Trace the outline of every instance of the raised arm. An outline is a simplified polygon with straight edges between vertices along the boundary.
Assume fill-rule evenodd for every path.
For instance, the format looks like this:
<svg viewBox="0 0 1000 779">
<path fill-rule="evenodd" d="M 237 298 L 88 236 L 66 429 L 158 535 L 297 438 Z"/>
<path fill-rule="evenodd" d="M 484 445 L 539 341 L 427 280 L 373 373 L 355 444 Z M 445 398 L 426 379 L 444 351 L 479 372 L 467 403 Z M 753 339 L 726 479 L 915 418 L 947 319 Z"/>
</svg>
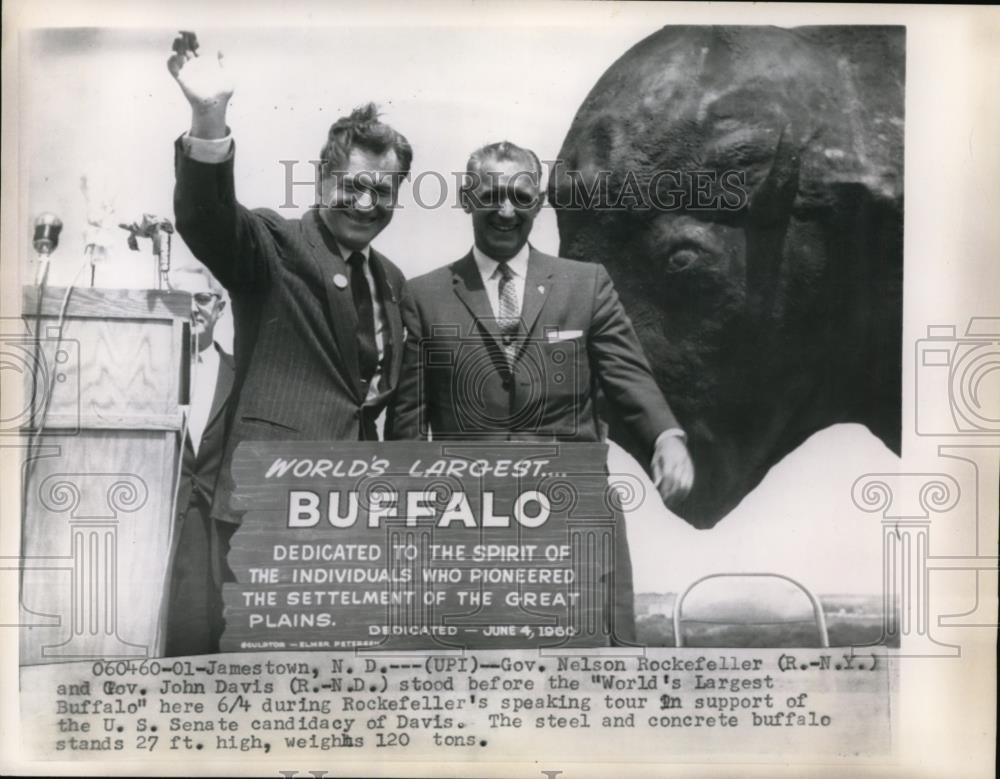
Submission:
<svg viewBox="0 0 1000 779">
<path fill-rule="evenodd" d="M 186 33 L 174 41 L 174 53 L 167 62 L 168 68 L 191 107 L 190 131 L 177 140 L 175 151 L 176 181 L 174 199 L 176 227 L 195 256 L 207 266 L 221 283 L 229 289 L 259 286 L 266 283 L 269 274 L 267 261 L 273 241 L 266 219 L 242 207 L 236 199 L 233 178 L 234 147 L 226 122 L 227 107 L 234 90 L 231 78 L 224 67 L 221 53 L 213 57 L 198 57 L 194 34 Z"/>
</svg>

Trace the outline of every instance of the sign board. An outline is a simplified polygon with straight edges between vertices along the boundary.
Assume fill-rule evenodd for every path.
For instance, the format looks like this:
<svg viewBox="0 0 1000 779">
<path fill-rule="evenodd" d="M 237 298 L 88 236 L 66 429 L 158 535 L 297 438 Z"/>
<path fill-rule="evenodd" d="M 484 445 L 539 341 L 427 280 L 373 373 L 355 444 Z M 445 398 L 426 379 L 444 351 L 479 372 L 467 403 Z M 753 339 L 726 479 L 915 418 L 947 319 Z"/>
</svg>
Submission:
<svg viewBox="0 0 1000 779">
<path fill-rule="evenodd" d="M 224 585 L 226 629 L 220 649 L 234 651 L 372 648 L 596 647 L 618 643 L 631 619 L 632 589 L 621 511 L 641 499 L 639 481 L 633 476 L 608 479 L 604 444 L 462 442 L 324 443 L 250 443 L 241 444 L 233 460 L 235 510 L 245 512 L 228 557 L 238 583 Z"/>
</svg>

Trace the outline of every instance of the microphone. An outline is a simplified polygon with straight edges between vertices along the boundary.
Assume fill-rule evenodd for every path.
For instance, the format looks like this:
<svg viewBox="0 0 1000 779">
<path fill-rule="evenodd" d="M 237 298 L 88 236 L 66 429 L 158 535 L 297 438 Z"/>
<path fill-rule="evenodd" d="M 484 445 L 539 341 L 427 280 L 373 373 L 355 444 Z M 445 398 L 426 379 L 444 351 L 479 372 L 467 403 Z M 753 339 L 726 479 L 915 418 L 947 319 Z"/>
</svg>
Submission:
<svg viewBox="0 0 1000 779">
<path fill-rule="evenodd" d="M 152 214 L 144 213 L 141 220 L 130 224 L 124 223 L 119 224 L 120 228 L 128 232 L 128 246 L 133 251 L 139 251 L 138 238 L 150 238 L 152 242 L 153 254 L 157 261 L 157 289 L 169 288 L 167 275 L 170 269 L 171 235 L 175 232 L 175 228 L 169 219 Z M 166 243 L 164 248 L 164 235 Z"/>
<path fill-rule="evenodd" d="M 58 245 L 59 237 L 63 224 L 57 216 L 51 213 L 43 213 L 36 218 L 34 225 L 33 246 L 37 254 L 46 257 L 52 253 Z"/>
</svg>

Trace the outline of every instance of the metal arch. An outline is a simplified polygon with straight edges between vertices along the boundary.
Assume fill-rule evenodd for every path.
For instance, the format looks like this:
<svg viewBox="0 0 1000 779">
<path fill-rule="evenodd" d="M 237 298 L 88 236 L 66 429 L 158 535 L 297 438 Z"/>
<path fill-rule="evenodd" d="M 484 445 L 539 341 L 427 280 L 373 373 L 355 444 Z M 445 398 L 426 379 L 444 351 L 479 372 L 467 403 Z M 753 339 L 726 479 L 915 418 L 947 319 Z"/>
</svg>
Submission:
<svg viewBox="0 0 1000 779">
<path fill-rule="evenodd" d="M 803 592 L 809 600 L 812 606 L 815 620 L 820 636 L 820 648 L 829 648 L 829 640 L 825 617 L 819 600 L 807 587 L 791 577 L 783 574 L 760 572 L 731 573 L 716 573 L 703 576 L 691 583 L 675 600 L 673 611 L 673 622 L 675 641 L 675 646 L 679 648 L 684 646 L 684 640 L 682 628 L 682 608 L 684 600 L 693 589 L 709 579 L 718 578 L 754 577 L 780 579 L 789 582 Z"/>
</svg>

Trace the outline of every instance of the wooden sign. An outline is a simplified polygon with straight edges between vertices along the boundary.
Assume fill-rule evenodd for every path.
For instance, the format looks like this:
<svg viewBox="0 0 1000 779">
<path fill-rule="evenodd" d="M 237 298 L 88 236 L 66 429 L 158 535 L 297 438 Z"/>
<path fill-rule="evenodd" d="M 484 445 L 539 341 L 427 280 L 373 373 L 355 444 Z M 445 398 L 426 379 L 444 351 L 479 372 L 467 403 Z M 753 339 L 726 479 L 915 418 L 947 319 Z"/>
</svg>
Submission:
<svg viewBox="0 0 1000 779">
<path fill-rule="evenodd" d="M 618 487 L 609 486 L 604 444 L 462 442 L 322 443 L 241 443 L 234 458 L 234 508 L 244 514 L 228 558 L 239 583 L 224 586 L 226 627 L 221 651 L 257 651 L 265 649 L 427 648 L 606 646 L 614 640 L 616 559 L 627 561 Z M 631 589 L 628 571 L 619 571 L 618 586 Z"/>
</svg>

